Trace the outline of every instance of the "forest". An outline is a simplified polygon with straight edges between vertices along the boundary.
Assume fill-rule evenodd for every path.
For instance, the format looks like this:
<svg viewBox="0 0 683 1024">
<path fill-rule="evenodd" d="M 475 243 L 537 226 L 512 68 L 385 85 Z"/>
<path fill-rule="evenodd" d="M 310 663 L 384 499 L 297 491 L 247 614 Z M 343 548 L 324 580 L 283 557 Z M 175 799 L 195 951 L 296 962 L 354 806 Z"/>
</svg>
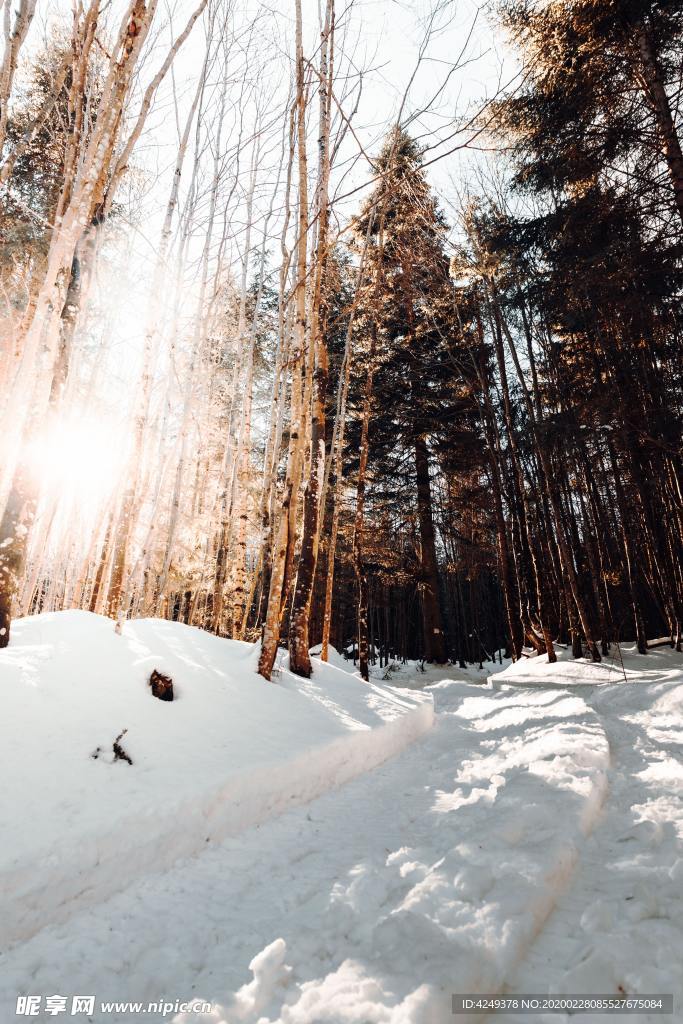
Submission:
<svg viewBox="0 0 683 1024">
<path fill-rule="evenodd" d="M 510 0 L 470 9 L 446 0 L 403 7 L 413 19 L 414 41 L 399 90 L 389 97 L 381 81 L 382 52 L 366 41 L 361 0 L 285 0 L 272 7 L 222 0 L 162 5 L 155 0 L 81 0 L 40 10 L 42 0 L 3 0 L 3 52 L 0 73 L 0 647 L 12 646 L 14 619 L 75 608 L 106 616 L 119 634 L 131 618 L 175 619 L 223 637 L 259 643 L 259 673 L 273 680 L 286 651 L 292 672 L 310 677 L 312 648 L 326 661 L 332 647 L 357 662 L 361 673 L 407 659 L 464 666 L 540 653 L 555 661 L 559 644 L 596 663 L 627 640 L 644 656 L 653 637 L 681 650 L 683 621 L 683 306 L 683 3 L 677 0 Z M 492 26 L 504 44 L 506 61 L 481 90 L 478 68 Z"/>
</svg>

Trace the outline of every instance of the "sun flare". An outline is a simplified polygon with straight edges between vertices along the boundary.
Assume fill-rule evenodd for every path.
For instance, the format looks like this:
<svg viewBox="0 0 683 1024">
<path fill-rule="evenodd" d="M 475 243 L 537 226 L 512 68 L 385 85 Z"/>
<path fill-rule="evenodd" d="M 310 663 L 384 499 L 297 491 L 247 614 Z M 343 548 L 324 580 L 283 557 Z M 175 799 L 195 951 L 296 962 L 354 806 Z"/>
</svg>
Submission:
<svg viewBox="0 0 683 1024">
<path fill-rule="evenodd" d="M 28 461 L 40 482 L 43 494 L 67 505 L 74 501 L 82 510 L 93 509 L 104 502 L 112 492 L 122 474 L 125 462 L 125 452 L 114 423 L 87 414 L 59 420 L 28 447 Z"/>
</svg>

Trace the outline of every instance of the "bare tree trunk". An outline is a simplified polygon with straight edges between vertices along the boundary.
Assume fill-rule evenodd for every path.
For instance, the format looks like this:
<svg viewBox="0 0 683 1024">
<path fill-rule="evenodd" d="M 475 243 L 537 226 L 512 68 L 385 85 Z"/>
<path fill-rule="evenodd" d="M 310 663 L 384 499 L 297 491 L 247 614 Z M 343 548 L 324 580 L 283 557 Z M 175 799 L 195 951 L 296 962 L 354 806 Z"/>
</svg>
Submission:
<svg viewBox="0 0 683 1024">
<path fill-rule="evenodd" d="M 328 227 L 328 196 L 330 169 L 329 137 L 330 131 L 330 97 L 333 75 L 332 60 L 328 58 L 328 47 L 333 40 L 334 22 L 334 0 L 328 0 L 321 35 L 319 93 L 319 177 L 317 201 L 318 233 L 315 272 L 311 309 L 311 344 L 314 348 L 315 370 L 313 385 L 313 414 L 312 419 L 310 473 L 304 497 L 303 537 L 290 625 L 290 667 L 293 672 L 308 678 L 312 672 L 309 651 L 309 624 L 323 513 L 321 502 L 326 459 L 325 444 L 326 425 L 325 406 L 328 378 L 328 355 L 324 332 L 324 318 L 321 307 L 323 275 L 327 263 Z"/>
<path fill-rule="evenodd" d="M 332 614 L 332 602 L 334 583 L 336 546 L 338 538 L 341 499 L 344 437 L 345 431 L 347 403 L 352 359 L 352 344 L 355 321 L 361 290 L 365 265 L 374 219 L 372 213 L 368 220 L 368 225 L 358 270 L 357 283 L 347 329 L 345 348 L 337 397 L 337 407 L 329 458 L 326 466 L 321 501 L 322 515 L 324 513 L 329 476 L 334 464 L 334 490 L 332 498 L 332 523 L 327 552 L 327 569 L 325 587 L 322 633 L 321 660 L 328 661 Z"/>
<path fill-rule="evenodd" d="M 33 497 L 36 482 L 25 478 L 30 472 L 26 463 L 22 462 L 18 468 L 14 485 L 9 495 L 0 526 L 0 535 L 3 539 L 0 557 L 0 648 L 8 647 L 10 639 L 10 629 L 13 603 L 24 571 L 27 546 L 27 534 L 31 526 L 35 512 L 35 504 Z"/>
<path fill-rule="evenodd" d="M 247 277 L 251 248 L 251 238 L 253 203 L 260 152 L 257 144 L 252 151 L 249 189 L 246 202 L 246 227 L 242 269 L 238 331 L 238 350 L 236 361 L 237 372 L 243 365 L 242 382 L 242 400 L 236 448 L 233 462 L 229 505 L 227 511 L 228 522 L 237 524 L 233 555 L 231 635 L 238 638 L 245 614 L 247 594 L 246 587 L 247 524 L 248 520 L 248 490 L 250 474 L 250 455 L 255 335 L 259 301 L 256 302 L 249 330 L 246 323 Z M 264 254 L 262 249 L 261 278 L 262 283 Z M 225 540 L 226 550 L 230 549 L 227 535 Z"/>
<path fill-rule="evenodd" d="M 10 21 L 12 6 L 10 0 L 6 0 L 4 7 L 3 29 L 4 41 L 4 48 L 3 59 L 0 65 L 0 154 L 4 147 L 8 116 L 8 105 L 18 61 L 19 52 L 25 40 L 35 13 L 37 0 L 20 0 L 13 26 Z"/>
<path fill-rule="evenodd" d="M 369 594 L 367 576 L 363 560 L 363 539 L 366 480 L 369 451 L 369 426 L 373 393 L 374 373 L 377 345 L 377 325 L 373 322 L 371 329 L 371 340 L 368 361 L 368 370 L 363 393 L 363 407 L 361 429 L 353 538 L 353 562 L 358 594 L 357 625 L 359 667 L 362 678 L 369 682 L 368 598 Z"/>
<path fill-rule="evenodd" d="M 286 593 L 285 580 L 288 562 L 292 561 L 296 537 L 296 517 L 299 488 L 302 474 L 305 439 L 303 435 L 304 416 L 302 369 L 306 354 L 306 284 L 308 213 L 307 163 L 306 146 L 304 60 L 303 53 L 301 0 L 296 0 L 296 83 L 298 174 L 298 225 L 295 297 L 296 307 L 292 377 L 290 439 L 286 479 L 273 552 L 269 596 L 265 620 L 259 666 L 259 674 L 270 680 L 279 642 L 282 615 Z"/>
<path fill-rule="evenodd" d="M 425 659 L 442 664 L 448 661 L 439 600 L 438 583 L 438 571 L 436 555 L 427 445 L 424 437 L 418 436 L 415 440 L 414 449 L 421 550 L 421 593 L 425 650 Z"/>
</svg>

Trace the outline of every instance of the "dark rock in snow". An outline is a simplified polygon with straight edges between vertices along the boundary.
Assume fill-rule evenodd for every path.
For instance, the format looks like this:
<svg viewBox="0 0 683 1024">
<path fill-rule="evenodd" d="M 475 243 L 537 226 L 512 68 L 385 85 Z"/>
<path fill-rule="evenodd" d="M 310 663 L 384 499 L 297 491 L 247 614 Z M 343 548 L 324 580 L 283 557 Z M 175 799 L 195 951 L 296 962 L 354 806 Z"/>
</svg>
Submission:
<svg viewBox="0 0 683 1024">
<path fill-rule="evenodd" d="M 154 696 L 163 701 L 173 701 L 174 697 L 173 682 L 171 678 L 162 674 L 155 668 L 151 674 L 149 682 Z"/>
</svg>

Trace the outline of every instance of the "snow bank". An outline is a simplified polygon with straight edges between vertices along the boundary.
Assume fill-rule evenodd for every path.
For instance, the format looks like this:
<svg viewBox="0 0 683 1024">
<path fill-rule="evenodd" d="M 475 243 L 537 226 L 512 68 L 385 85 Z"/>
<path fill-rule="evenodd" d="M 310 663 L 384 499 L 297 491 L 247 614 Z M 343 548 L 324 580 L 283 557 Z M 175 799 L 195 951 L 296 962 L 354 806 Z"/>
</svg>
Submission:
<svg viewBox="0 0 683 1024">
<path fill-rule="evenodd" d="M 524 657 L 514 663 L 508 662 L 503 670 L 489 676 L 489 685 L 496 689 L 505 686 L 556 688 L 566 689 L 575 686 L 595 686 L 633 681 L 641 683 L 653 683 L 666 680 L 679 681 L 681 672 L 681 656 L 667 646 L 653 648 L 645 655 L 639 655 L 633 644 L 613 645 L 609 654 L 598 664 L 584 658 L 574 660 L 570 649 L 556 645 L 557 663 L 548 664 L 547 655 Z"/>
<path fill-rule="evenodd" d="M 77 610 L 21 619 L 13 625 L 13 645 L 0 653 L 3 714 L 0 723 L 0 748 L 15 785 L 2 788 L 0 815 L 5 827 L 0 859 L 0 885 L 4 893 L 3 936 L 5 946 L 71 914 L 74 909 L 106 898 L 140 876 L 168 868 L 174 861 L 311 799 L 391 757 L 432 726 L 432 700 L 376 684 L 367 685 L 347 671 L 316 661 L 312 680 L 300 680 L 281 667 L 270 684 L 255 673 L 257 653 L 251 645 L 221 639 L 185 625 L 158 620 L 141 620 L 126 624 L 123 637 L 115 635 L 111 621 Z M 153 668 L 173 677 L 177 700 L 165 703 L 153 697 L 146 683 Z M 114 759 L 113 741 L 126 729 L 120 743 L 133 764 Z"/>
<path fill-rule="evenodd" d="M 626 678 L 614 670 L 611 685 L 600 685 L 607 666 L 565 662 L 544 669 L 533 685 L 481 686 L 481 672 L 464 681 L 458 669 L 433 669 L 442 679 L 429 687 L 436 706 L 436 726 L 397 756 L 319 797 L 215 843 L 200 855 L 134 881 L 108 900 L 82 909 L 5 952 L 0 980 L 0 1020 L 13 1017 L 17 993 L 88 992 L 113 1000 L 204 999 L 214 1004 L 213 1013 L 179 1016 L 177 1024 L 442 1024 L 451 1019 L 451 994 L 475 991 L 674 993 L 678 1012 L 683 998 L 683 729 L 683 657 L 663 648 L 641 658 L 622 648 Z M 250 650 L 234 645 L 220 687 L 244 673 L 259 694 L 255 718 L 273 690 L 284 703 L 299 699 L 332 734 L 309 754 L 309 779 L 330 745 L 360 731 L 372 741 L 393 724 L 412 721 L 401 704 L 419 695 L 365 687 L 359 708 L 354 699 L 358 684 L 339 668 L 303 684 L 282 671 L 277 688 L 255 680 Z M 203 664 L 227 649 L 219 640 L 199 654 L 192 649 L 192 631 L 181 630 L 183 656 Z M 144 761 L 144 749 L 128 744 L 136 765 L 97 765 L 112 779 L 135 771 Z M 139 1024 L 143 1016 L 123 1008 L 93 1019 L 114 1024 Z M 559 689 L 562 674 L 575 669 L 582 685 Z M 144 643 L 163 653 L 156 626 Z M 508 681 L 531 670 L 530 661 L 507 672 Z M 405 668 L 397 682 L 420 687 Z M 659 1018 L 635 1015 L 633 1024 L 653 1024 Z M 190 702 L 192 686 L 185 683 L 180 696 Z M 388 725 L 377 725 L 375 701 Z M 195 746 L 192 756 L 209 757 Z"/>
</svg>

